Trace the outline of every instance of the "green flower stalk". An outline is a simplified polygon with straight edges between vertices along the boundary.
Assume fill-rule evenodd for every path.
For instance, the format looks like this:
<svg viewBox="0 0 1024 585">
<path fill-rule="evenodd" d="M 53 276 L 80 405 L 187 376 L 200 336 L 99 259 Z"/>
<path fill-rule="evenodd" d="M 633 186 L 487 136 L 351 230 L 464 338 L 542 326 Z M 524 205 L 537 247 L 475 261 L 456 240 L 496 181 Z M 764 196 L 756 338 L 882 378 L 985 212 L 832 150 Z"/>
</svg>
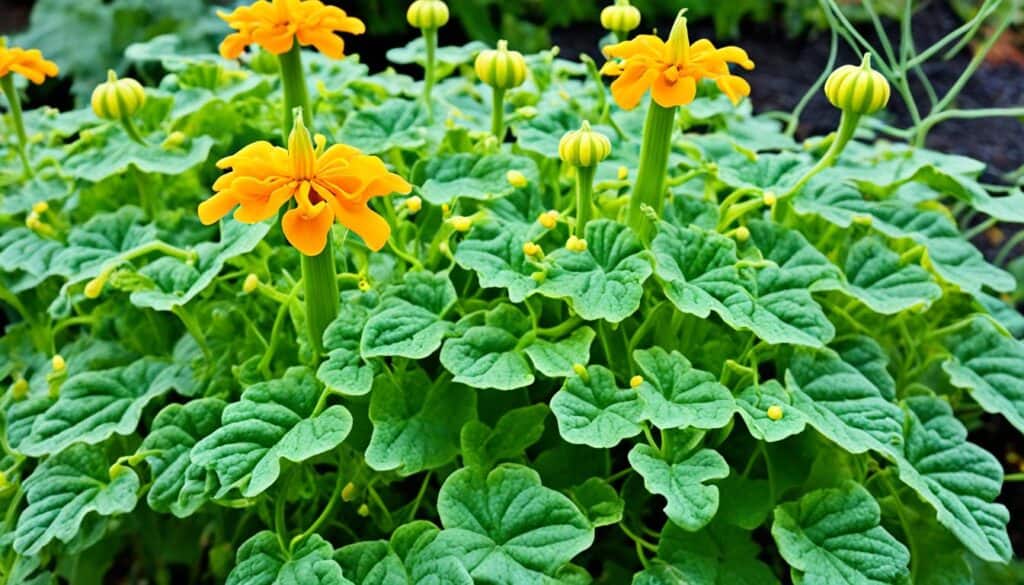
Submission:
<svg viewBox="0 0 1024 585">
<path fill-rule="evenodd" d="M 144 104 L 146 100 L 145 90 L 139 82 L 130 78 L 119 78 L 114 70 L 108 70 L 107 81 L 97 86 L 91 96 L 91 105 L 94 112 L 100 119 L 119 121 L 130 139 L 145 147 L 147 143 L 132 121 L 132 117 Z"/>
<path fill-rule="evenodd" d="M 482 51 L 477 57 L 474 64 L 475 71 L 480 80 L 493 88 L 492 117 L 492 131 L 494 135 L 500 142 L 504 140 L 505 133 L 504 116 L 504 99 L 506 91 L 521 86 L 525 81 L 528 71 L 524 56 L 517 51 L 510 51 L 506 40 L 499 40 L 496 49 Z"/>
<path fill-rule="evenodd" d="M 677 107 L 666 108 L 652 101 L 645 122 L 637 179 L 631 195 L 627 218 L 627 222 L 645 243 L 650 240 L 653 225 L 645 215 L 644 208 L 648 208 L 660 216 L 663 204 L 670 151 Z"/>
<path fill-rule="evenodd" d="M 18 155 L 22 163 L 24 176 L 28 178 L 34 175 L 28 155 L 28 139 L 24 126 L 23 115 L 19 96 L 14 84 L 13 74 L 18 73 L 34 84 L 42 84 L 46 78 L 55 76 L 60 72 L 56 64 L 45 59 L 39 50 L 33 49 L 27 50 L 15 47 L 8 48 L 6 37 L 0 37 L 0 87 L 7 101 L 10 115 L 18 142 Z"/>
<path fill-rule="evenodd" d="M 443 0 L 416 0 L 409 7 L 407 13 L 407 20 L 410 25 L 421 30 L 424 39 L 426 54 L 426 61 L 424 71 L 424 87 L 423 100 L 429 114 L 432 118 L 431 97 L 432 91 L 436 78 L 436 52 L 438 40 L 438 29 L 448 23 L 450 15 L 448 5 Z"/>
<path fill-rule="evenodd" d="M 337 317 L 340 303 L 340 295 L 337 282 L 332 232 L 328 229 L 326 244 L 321 252 L 314 256 L 301 254 L 301 265 L 305 299 L 307 324 L 310 344 L 317 356 L 324 355 L 323 334 L 329 324 Z M 312 112 L 301 59 L 300 43 L 294 43 L 291 49 L 279 56 L 280 69 L 285 101 L 283 139 L 287 145 L 296 117 L 307 127 L 312 126 Z"/>
<path fill-rule="evenodd" d="M 593 216 L 593 183 L 597 165 L 608 157 L 611 151 L 610 141 L 604 134 L 592 130 L 588 121 L 584 121 L 580 129 L 566 133 L 559 142 L 559 155 L 562 160 L 576 169 L 576 222 L 574 235 L 581 240 L 584 236 L 586 225 Z"/>
</svg>

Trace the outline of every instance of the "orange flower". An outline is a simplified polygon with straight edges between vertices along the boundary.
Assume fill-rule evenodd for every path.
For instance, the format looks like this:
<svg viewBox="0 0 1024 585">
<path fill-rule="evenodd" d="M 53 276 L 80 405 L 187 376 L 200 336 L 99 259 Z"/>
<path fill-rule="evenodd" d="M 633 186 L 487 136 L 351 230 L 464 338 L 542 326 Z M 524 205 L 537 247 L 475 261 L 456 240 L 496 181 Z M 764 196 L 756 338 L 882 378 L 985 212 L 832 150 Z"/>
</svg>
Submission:
<svg viewBox="0 0 1024 585">
<path fill-rule="evenodd" d="M 295 37 L 302 46 L 314 45 L 320 52 L 334 59 L 343 58 L 344 42 L 339 33 L 361 34 L 365 32 L 365 25 L 361 20 L 349 16 L 341 8 L 324 5 L 320 0 L 259 0 L 249 6 L 237 7 L 231 14 L 218 12 L 219 16 L 238 32 L 228 35 L 220 45 L 220 54 L 227 59 L 237 59 L 248 45 L 255 43 L 277 56 L 291 50 Z"/>
<path fill-rule="evenodd" d="M 367 206 L 371 198 L 394 193 L 408 194 L 412 186 L 399 176 L 390 172 L 379 158 L 367 155 L 352 147 L 338 144 L 325 149 L 326 140 L 321 134 L 315 137 L 316 148 L 298 112 L 286 149 L 263 141 L 256 142 L 219 161 L 217 167 L 231 170 L 214 182 L 214 195 L 200 205 L 198 211 L 201 221 L 207 225 L 215 223 L 237 206 L 234 217 L 241 222 L 256 223 L 274 216 L 282 205 L 293 199 L 296 205 L 282 217 L 282 227 L 287 240 L 303 254 L 315 256 L 324 249 L 329 231 L 335 219 L 360 236 L 372 250 L 380 250 L 391 236 L 389 224 Z"/>
<path fill-rule="evenodd" d="M 607 47 L 604 52 L 611 60 L 602 67 L 602 74 L 617 77 L 611 86 L 613 96 L 620 107 L 628 110 L 636 107 L 649 89 L 656 104 L 668 108 L 689 104 L 695 99 L 698 81 L 711 78 L 734 104 L 750 93 L 750 86 L 745 80 L 729 73 L 729 63 L 735 63 L 748 70 L 755 66 L 743 49 L 733 46 L 717 49 L 710 41 L 703 39 L 690 45 L 685 18 L 681 12 L 666 43 L 655 35 L 639 35 L 633 39 Z"/>
<path fill-rule="evenodd" d="M 0 78 L 4 77 L 13 72 L 22 75 L 33 83 L 40 84 L 48 77 L 55 77 L 59 71 L 57 66 L 54 62 L 44 59 L 42 53 L 36 49 L 27 50 L 15 47 L 9 48 L 0 45 Z"/>
</svg>

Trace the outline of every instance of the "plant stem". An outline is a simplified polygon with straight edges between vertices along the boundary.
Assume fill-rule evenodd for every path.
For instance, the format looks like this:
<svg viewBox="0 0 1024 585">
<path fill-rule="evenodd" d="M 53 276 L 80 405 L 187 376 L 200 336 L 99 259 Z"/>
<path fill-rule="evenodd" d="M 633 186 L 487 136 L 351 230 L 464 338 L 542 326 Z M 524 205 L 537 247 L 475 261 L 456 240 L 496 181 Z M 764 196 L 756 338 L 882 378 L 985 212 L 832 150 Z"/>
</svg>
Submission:
<svg viewBox="0 0 1024 585">
<path fill-rule="evenodd" d="M 148 146 L 147 142 L 139 131 L 132 120 L 130 116 L 121 116 L 120 121 L 127 135 L 135 142 L 141 146 Z"/>
<path fill-rule="evenodd" d="M 10 114 L 18 141 L 19 146 L 17 151 L 23 165 L 24 177 L 31 178 L 33 173 L 27 153 L 28 145 L 28 141 L 24 125 L 21 106 L 19 97 L 15 88 L 12 75 L 6 75 L 0 79 L 0 86 L 8 102 L 10 110 Z"/>
<path fill-rule="evenodd" d="M 809 180 L 822 171 L 834 164 L 843 150 L 853 137 L 859 124 L 861 118 L 860 114 L 855 114 L 843 111 L 839 128 L 829 149 L 814 167 L 810 170 L 789 190 L 779 199 L 787 199 L 799 191 Z"/>
<path fill-rule="evenodd" d="M 587 167 L 576 167 L 576 189 L 577 205 L 576 216 L 575 235 L 580 238 L 584 237 L 586 224 L 592 219 L 593 213 L 593 183 L 596 170 L 595 166 Z"/>
<path fill-rule="evenodd" d="M 671 139 L 674 128 L 676 108 L 665 108 L 652 101 L 646 119 L 637 178 L 630 200 L 628 215 L 628 224 L 640 237 L 643 242 L 650 242 L 653 224 L 645 218 L 644 206 L 650 207 L 656 214 L 660 215 L 663 203 L 669 155 L 671 150 Z"/>
<path fill-rule="evenodd" d="M 498 140 L 499 144 L 504 141 L 505 134 L 504 117 L 504 101 L 505 89 L 493 88 L 492 116 L 492 131 L 494 135 Z"/>
<path fill-rule="evenodd" d="M 431 96 L 436 77 L 436 50 L 438 39 L 438 29 L 434 28 L 429 28 L 422 31 L 426 49 L 426 61 L 424 75 L 424 91 L 423 95 L 424 105 L 427 109 L 428 113 L 428 119 L 432 120 L 433 116 L 433 112 L 431 102 Z"/>
<path fill-rule="evenodd" d="M 310 344 L 314 351 L 314 360 L 318 361 L 324 350 L 322 339 L 325 330 L 338 314 L 340 299 L 334 262 L 333 239 L 332 232 L 328 231 L 326 244 L 323 250 L 315 256 L 300 255 L 305 294 L 306 316 Z M 301 107 L 303 123 L 309 128 L 313 128 L 312 113 L 301 58 L 301 49 L 299 43 L 295 42 L 289 51 L 279 56 L 280 69 L 285 101 L 283 136 L 286 144 L 293 125 L 294 108 Z"/>
</svg>

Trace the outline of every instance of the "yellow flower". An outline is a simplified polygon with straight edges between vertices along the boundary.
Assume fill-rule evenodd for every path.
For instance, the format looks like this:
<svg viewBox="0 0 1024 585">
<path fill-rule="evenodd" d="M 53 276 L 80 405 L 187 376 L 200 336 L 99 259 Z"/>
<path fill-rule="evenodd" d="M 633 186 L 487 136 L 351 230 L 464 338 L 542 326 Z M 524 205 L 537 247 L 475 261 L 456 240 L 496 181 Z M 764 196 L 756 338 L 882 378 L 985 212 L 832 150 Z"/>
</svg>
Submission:
<svg viewBox="0 0 1024 585">
<path fill-rule="evenodd" d="M 344 57 L 344 41 L 338 33 L 361 34 L 365 32 L 365 25 L 361 20 L 348 16 L 346 12 L 338 7 L 328 6 L 318 0 L 259 0 L 248 6 L 240 6 L 230 13 L 217 12 L 219 16 L 238 32 L 228 35 L 220 45 L 220 54 L 227 59 L 237 59 L 249 44 L 258 44 L 271 53 L 279 55 L 291 50 L 295 39 L 303 46 L 313 46 L 322 53 L 336 60 Z"/>
<path fill-rule="evenodd" d="M 282 205 L 294 199 L 296 205 L 282 216 L 282 228 L 288 241 L 302 253 L 312 256 L 319 254 L 324 248 L 330 228 L 336 220 L 357 234 L 375 251 L 384 247 L 390 235 L 390 227 L 384 219 L 369 208 L 368 203 L 371 198 L 394 193 L 409 194 L 412 186 L 399 176 L 390 172 L 379 158 L 367 155 L 350 146 L 338 144 L 325 149 L 326 139 L 317 134 L 315 148 L 301 116 L 297 113 L 287 150 L 264 141 L 255 142 L 216 163 L 220 169 L 232 169 L 213 184 L 214 195 L 199 205 L 199 218 L 206 225 L 215 223 L 238 206 L 234 219 L 247 223 L 257 223 L 274 216 Z"/>
<path fill-rule="evenodd" d="M 733 46 L 717 48 L 708 40 L 702 39 L 690 45 L 685 17 L 679 16 L 667 42 L 653 35 L 639 35 L 634 39 L 606 47 L 604 53 L 611 60 L 602 67 L 602 74 L 618 78 L 611 85 L 612 95 L 620 107 L 629 110 L 637 106 L 648 89 L 654 101 L 661 106 L 667 108 L 689 104 L 695 99 L 698 82 L 704 79 L 714 80 L 721 91 L 735 103 L 750 93 L 750 86 L 745 80 L 729 73 L 729 63 L 735 63 L 748 70 L 755 66 L 743 49 Z"/>
<path fill-rule="evenodd" d="M 33 83 L 42 84 L 46 77 L 55 77 L 59 72 L 58 66 L 54 62 L 44 59 L 42 53 L 36 49 L 25 49 L 14 47 L 8 48 L 0 45 L 0 79 L 12 73 L 17 73 L 23 76 Z"/>
</svg>

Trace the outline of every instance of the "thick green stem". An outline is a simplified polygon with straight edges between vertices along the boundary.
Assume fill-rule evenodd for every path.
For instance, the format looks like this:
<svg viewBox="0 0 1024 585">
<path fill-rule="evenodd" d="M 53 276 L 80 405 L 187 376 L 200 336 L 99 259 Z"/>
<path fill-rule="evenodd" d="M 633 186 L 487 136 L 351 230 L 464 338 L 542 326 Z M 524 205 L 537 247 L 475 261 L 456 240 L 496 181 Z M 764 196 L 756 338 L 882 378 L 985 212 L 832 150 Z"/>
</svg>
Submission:
<svg viewBox="0 0 1024 585">
<path fill-rule="evenodd" d="M 424 75 L 424 91 L 423 95 L 424 105 L 428 111 L 428 116 L 432 118 L 431 96 L 436 77 L 436 50 L 438 39 L 438 29 L 434 28 L 429 28 L 422 31 L 426 49 L 426 61 Z"/>
<path fill-rule="evenodd" d="M 596 166 L 576 167 L 576 192 L 577 202 L 575 235 L 580 238 L 584 238 L 586 224 L 593 218 L 593 183 L 596 170 Z"/>
<path fill-rule="evenodd" d="M 493 88 L 492 131 L 494 136 L 498 139 L 499 143 L 504 141 L 505 134 L 504 117 L 504 101 L 505 89 Z"/>
<path fill-rule="evenodd" d="M 855 134 L 862 115 L 850 113 L 843 111 L 841 118 L 840 125 L 829 149 L 814 167 L 810 170 L 788 191 L 781 198 L 786 199 L 798 192 L 809 180 L 822 171 L 833 165 Z"/>
<path fill-rule="evenodd" d="M 27 153 L 28 145 L 28 140 L 24 126 L 20 101 L 19 97 L 15 88 L 12 75 L 6 75 L 0 79 L 0 86 L 8 102 L 10 110 L 10 114 L 18 141 L 18 154 L 23 166 L 24 173 L 26 177 L 32 177 L 33 173 Z"/>
<path fill-rule="evenodd" d="M 630 200 L 628 215 L 628 224 L 645 242 L 649 242 L 653 225 L 647 218 L 643 210 L 644 206 L 650 207 L 656 214 L 660 215 L 665 197 L 665 186 L 669 156 L 672 144 L 671 140 L 674 127 L 676 108 L 665 108 L 652 101 L 645 124 L 637 179 Z"/>
<path fill-rule="evenodd" d="M 325 330 L 338 314 L 340 299 L 334 262 L 333 243 L 332 233 L 328 230 L 326 246 L 317 256 L 309 256 L 302 254 L 301 259 L 309 340 L 317 359 L 324 353 L 322 338 Z M 301 58 L 301 50 L 297 41 L 288 52 L 279 56 L 280 69 L 285 101 L 283 137 L 286 144 L 294 122 L 294 108 L 302 107 L 303 123 L 309 128 L 313 127 L 311 110 Z"/>
<path fill-rule="evenodd" d="M 142 146 L 148 146 L 147 142 L 137 128 L 132 120 L 130 116 L 123 116 L 120 120 L 121 123 L 128 136 L 137 143 Z"/>
</svg>

